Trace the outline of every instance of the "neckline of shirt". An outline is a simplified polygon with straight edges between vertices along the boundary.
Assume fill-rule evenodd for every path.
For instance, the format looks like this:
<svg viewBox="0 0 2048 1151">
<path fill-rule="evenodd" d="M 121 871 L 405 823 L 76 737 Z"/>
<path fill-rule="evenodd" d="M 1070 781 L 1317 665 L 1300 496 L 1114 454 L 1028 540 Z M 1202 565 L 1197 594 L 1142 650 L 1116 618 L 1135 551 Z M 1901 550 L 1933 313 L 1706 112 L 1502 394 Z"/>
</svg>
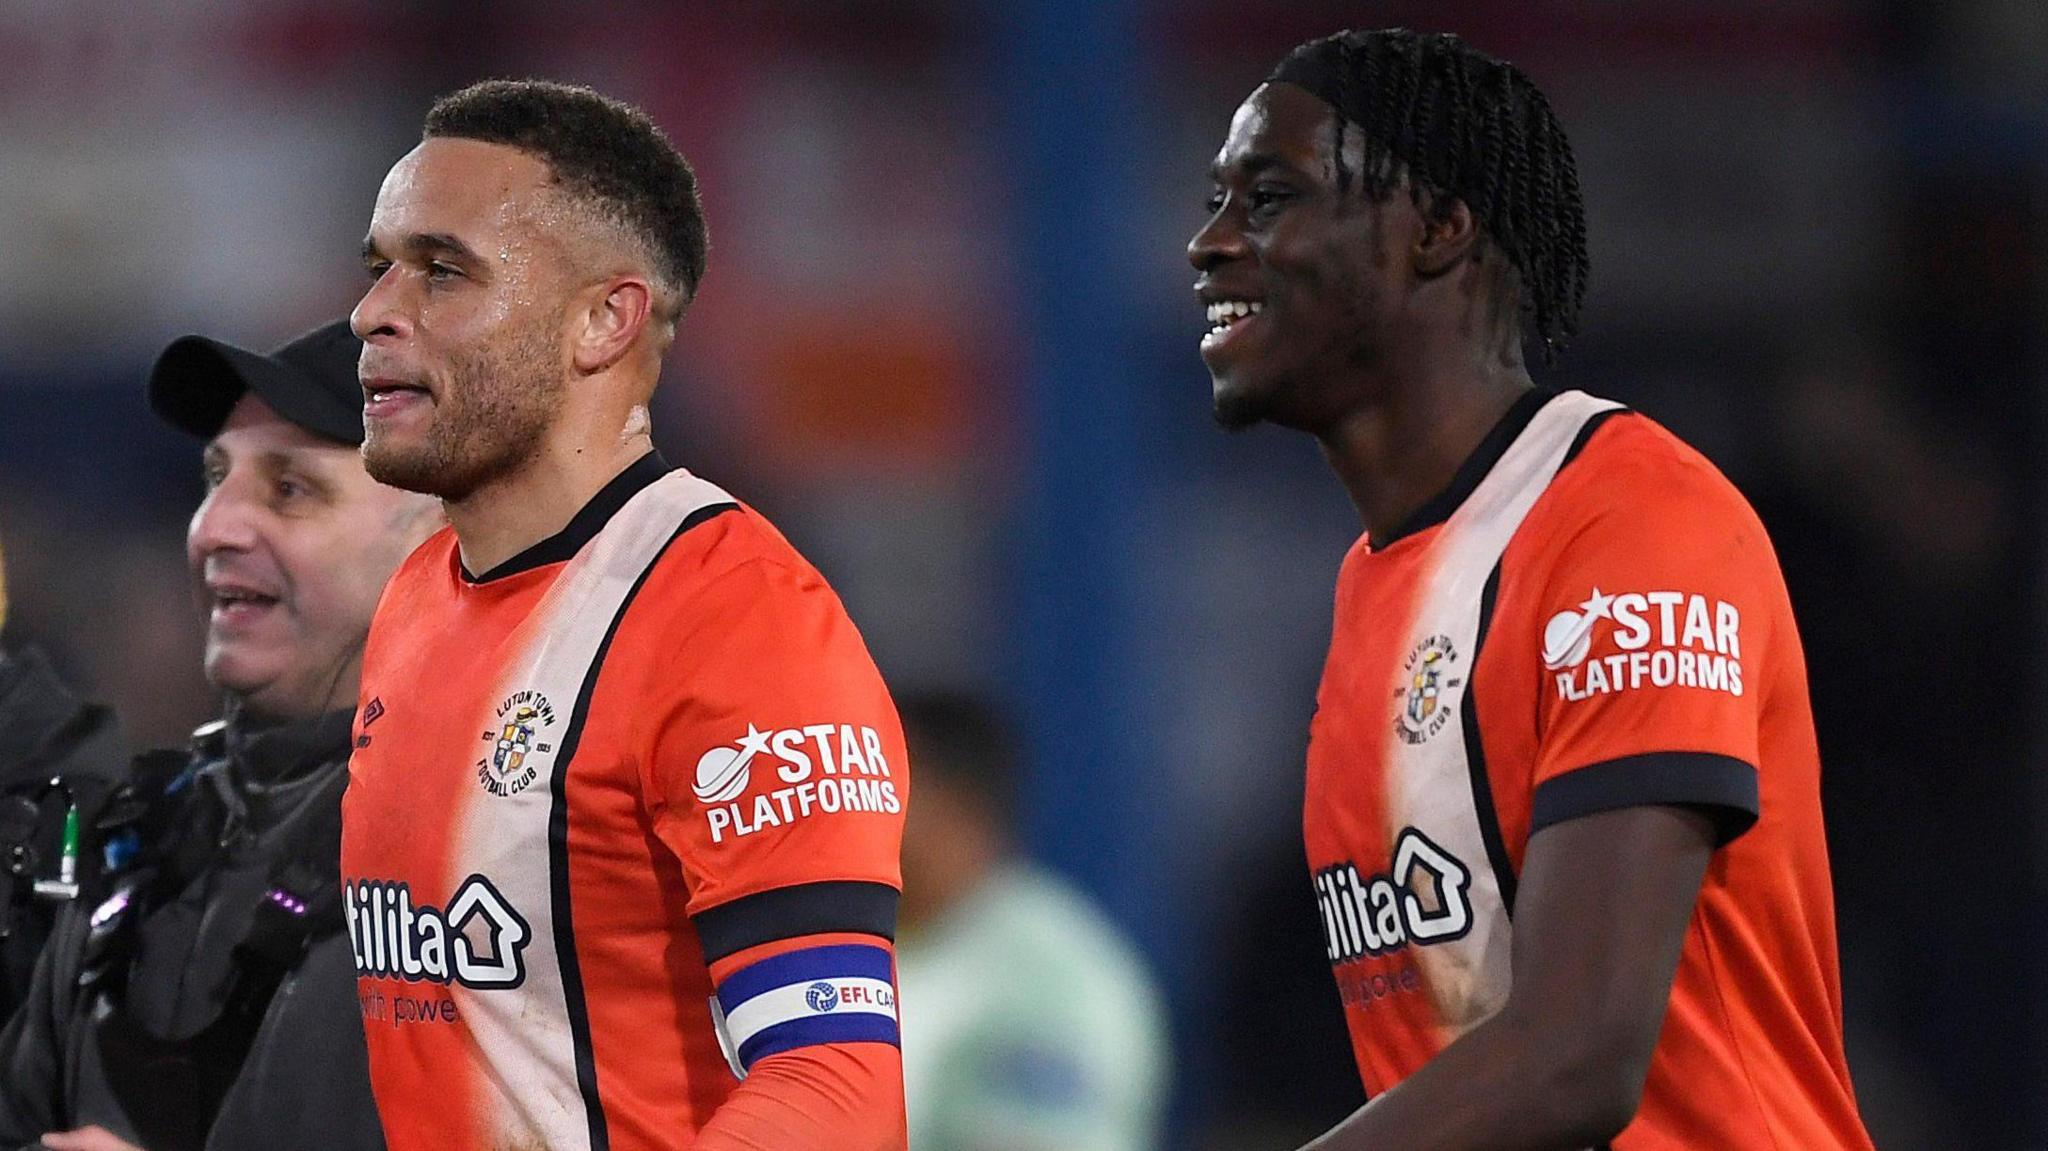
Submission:
<svg viewBox="0 0 2048 1151">
<path fill-rule="evenodd" d="M 658 451 L 650 450 L 610 481 L 583 506 L 560 531 L 536 543 L 481 575 L 474 575 L 458 560 L 458 569 L 463 582 L 473 585 L 488 584 L 544 566 L 569 560 L 603 529 L 613 517 L 636 495 L 672 470 Z"/>
<path fill-rule="evenodd" d="M 1379 553 L 1404 539 L 1447 521 L 1473 492 L 1546 404 L 1561 393 L 1555 389 L 1536 387 L 1518 398 L 1459 467 L 1448 485 L 1414 511 L 1391 533 L 1385 537 L 1367 536 L 1368 548 Z"/>
</svg>

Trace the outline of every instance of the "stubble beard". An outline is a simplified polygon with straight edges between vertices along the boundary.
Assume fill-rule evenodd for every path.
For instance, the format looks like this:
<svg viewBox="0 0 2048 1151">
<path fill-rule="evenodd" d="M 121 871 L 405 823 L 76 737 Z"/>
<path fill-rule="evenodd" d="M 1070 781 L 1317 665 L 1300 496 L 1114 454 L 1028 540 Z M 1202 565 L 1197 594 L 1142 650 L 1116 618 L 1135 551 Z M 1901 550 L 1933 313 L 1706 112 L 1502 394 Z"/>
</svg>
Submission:
<svg viewBox="0 0 2048 1151">
<path fill-rule="evenodd" d="M 559 406 L 562 385 L 554 367 L 552 347 L 536 332 L 503 349 L 483 348 L 453 364 L 447 385 L 435 403 L 423 441 L 411 448 L 380 441 L 374 433 L 364 442 L 364 465 L 371 478 L 393 487 L 457 503 L 491 482 L 514 472 L 534 456 Z"/>
</svg>

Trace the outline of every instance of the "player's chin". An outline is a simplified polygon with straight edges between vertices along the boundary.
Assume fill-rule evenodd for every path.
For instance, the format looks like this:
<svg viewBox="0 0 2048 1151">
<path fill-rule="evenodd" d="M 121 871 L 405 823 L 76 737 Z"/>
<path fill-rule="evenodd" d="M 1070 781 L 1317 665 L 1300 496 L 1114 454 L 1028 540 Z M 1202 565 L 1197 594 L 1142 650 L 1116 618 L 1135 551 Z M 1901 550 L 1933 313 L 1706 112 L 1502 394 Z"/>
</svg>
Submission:
<svg viewBox="0 0 2048 1151">
<path fill-rule="evenodd" d="M 446 468 L 438 454 L 414 437 L 382 432 L 372 429 L 363 444 L 362 457 L 366 473 L 380 484 L 407 491 L 445 497 L 447 484 Z"/>
<path fill-rule="evenodd" d="M 1268 419 L 1270 405 L 1270 391 L 1254 382 L 1243 380 L 1237 372 L 1212 372 L 1212 416 L 1219 427 L 1229 431 L 1245 430 Z"/>
</svg>

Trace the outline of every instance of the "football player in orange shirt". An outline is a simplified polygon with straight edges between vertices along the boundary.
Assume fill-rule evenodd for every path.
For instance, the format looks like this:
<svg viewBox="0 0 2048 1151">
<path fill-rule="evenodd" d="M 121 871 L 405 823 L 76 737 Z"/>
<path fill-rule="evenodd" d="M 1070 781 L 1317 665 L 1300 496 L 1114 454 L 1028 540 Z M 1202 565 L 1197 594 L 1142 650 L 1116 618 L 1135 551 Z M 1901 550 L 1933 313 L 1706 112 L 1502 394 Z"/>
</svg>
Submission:
<svg viewBox="0 0 2048 1151">
<path fill-rule="evenodd" d="M 1538 390 L 1524 364 L 1525 344 L 1550 358 L 1571 334 L 1589 270 L 1573 153 L 1544 96 L 1522 72 L 1451 37 L 1395 30 L 1341 34 L 1298 46 L 1238 109 L 1214 165 L 1210 217 L 1187 249 L 1211 326 L 1201 342 L 1219 421 L 1233 428 L 1268 422 L 1315 435 L 1366 528 L 1339 573 L 1333 637 L 1311 730 L 1304 832 L 1327 949 L 1370 1102 L 1313 1146 L 1333 1150 L 1868 1149 L 1844 1059 L 1832 902 L 1803 655 L 1774 552 L 1748 504 L 1705 459 L 1645 417 L 1579 392 Z"/>
<path fill-rule="evenodd" d="M 435 104 L 419 145 L 392 168 L 379 193 L 362 254 L 373 282 L 356 310 L 369 472 L 387 484 L 440 497 L 451 526 L 414 552 L 386 588 L 367 643 L 343 834 L 344 899 L 379 1111 L 393 1150 L 532 1146 L 589 1151 L 902 1148 L 906 1138 L 892 948 L 907 767 L 897 715 L 861 639 L 832 590 L 766 521 L 712 484 L 666 464 L 650 445 L 647 408 L 663 359 L 705 269 L 705 226 L 690 166 L 643 113 L 586 89 L 529 81 L 476 84 Z"/>
</svg>

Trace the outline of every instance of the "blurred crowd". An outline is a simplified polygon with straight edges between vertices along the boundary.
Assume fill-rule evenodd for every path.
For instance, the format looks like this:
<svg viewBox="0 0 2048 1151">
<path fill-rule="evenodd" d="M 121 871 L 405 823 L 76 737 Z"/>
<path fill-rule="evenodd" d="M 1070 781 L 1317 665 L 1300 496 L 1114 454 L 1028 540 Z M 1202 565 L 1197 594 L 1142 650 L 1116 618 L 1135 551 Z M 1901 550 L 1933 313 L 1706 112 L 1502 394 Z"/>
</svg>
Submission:
<svg viewBox="0 0 2048 1151">
<path fill-rule="evenodd" d="M 1163 1030 L 1142 1022 L 1131 1074 L 1157 1074 L 1175 1143 L 1222 1150 L 1312 1136 L 1358 1102 L 1298 837 L 1303 743 L 1329 621 L 1329 590 L 1357 523 L 1305 440 L 1210 428 L 1183 253 L 1208 189 L 1204 170 L 1236 103 L 1294 41 L 1350 24 L 1435 27 L 1517 60 L 1550 91 L 1581 159 L 1594 278 L 1581 337 L 1546 381 L 1618 398 L 1705 450 L 1756 504 L 1780 554 L 1802 626 L 1826 773 L 1852 1063 L 1880 1147 L 2039 1147 L 2048 1138 L 2048 628 L 2039 504 L 2048 476 L 2048 8 L 2025 0 L 980 5 L 962 0 L 607 5 L 569 20 L 544 4 L 14 5 L 0 26 L 0 537 L 6 541 L 9 646 L 35 646 L 83 693 L 113 705 L 137 747 L 179 742 L 217 709 L 199 676 L 181 539 L 201 477 L 189 443 L 152 421 L 141 395 L 149 360 L 170 338 L 200 330 L 262 348 L 344 312 L 362 289 L 357 249 L 376 184 L 434 94 L 491 74 L 588 82 L 648 109 L 694 161 L 704 184 L 713 255 L 658 405 L 656 442 L 774 517 L 840 590 L 894 688 L 988 699 L 1021 735 L 1004 811 L 1033 875 L 1060 875 L 1102 904 L 1106 962 L 1151 971 L 1163 997 Z M 1032 80 L 1034 34 L 1062 19 L 1113 62 L 1083 92 L 1045 91 Z M 1031 1043 L 1011 1052 L 1018 1081 L 1055 1094 L 1069 1085 Z M 1123 237 L 1087 268 L 1061 231 Z M 1076 119 L 1113 111 L 1122 146 Z M 1098 425 L 1134 435 L 1114 451 L 1085 438 Z"/>
</svg>

